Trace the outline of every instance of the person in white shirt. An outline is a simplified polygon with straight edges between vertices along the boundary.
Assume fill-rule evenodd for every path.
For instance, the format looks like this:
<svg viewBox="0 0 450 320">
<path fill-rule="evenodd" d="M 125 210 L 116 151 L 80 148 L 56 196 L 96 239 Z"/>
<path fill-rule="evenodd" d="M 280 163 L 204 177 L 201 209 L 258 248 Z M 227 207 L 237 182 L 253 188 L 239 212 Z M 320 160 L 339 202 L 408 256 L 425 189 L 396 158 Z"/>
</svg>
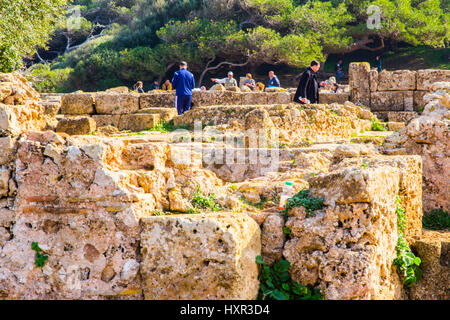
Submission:
<svg viewBox="0 0 450 320">
<path fill-rule="evenodd" d="M 228 74 L 228 77 L 226 78 L 221 79 L 211 78 L 211 82 L 212 81 L 216 83 L 222 84 L 226 87 L 224 88 L 237 87 L 238 85 L 236 79 L 233 78 L 234 74 L 230 71 Z"/>
</svg>

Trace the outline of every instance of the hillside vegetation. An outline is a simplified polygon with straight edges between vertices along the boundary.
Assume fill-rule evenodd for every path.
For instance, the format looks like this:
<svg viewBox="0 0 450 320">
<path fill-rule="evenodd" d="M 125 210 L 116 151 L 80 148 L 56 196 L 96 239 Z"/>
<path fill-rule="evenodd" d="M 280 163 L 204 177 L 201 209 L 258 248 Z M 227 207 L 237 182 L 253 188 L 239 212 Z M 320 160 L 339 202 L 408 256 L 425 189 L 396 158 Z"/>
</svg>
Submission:
<svg viewBox="0 0 450 320">
<path fill-rule="evenodd" d="M 450 42 L 450 15 L 447 0 L 387 0 L 365 1 L 333 0 L 329 1 L 265 0 L 74 0 L 68 8 L 66 16 L 59 19 L 54 33 L 44 48 L 42 40 L 33 44 L 40 50 L 25 50 L 28 57 L 24 61 L 38 89 L 44 91 L 100 90 L 119 85 L 131 85 L 138 80 L 148 83 L 154 79 L 163 79 L 176 70 L 176 62 L 182 59 L 188 61 L 199 85 L 203 84 L 212 73 L 222 71 L 226 68 L 244 67 L 251 71 L 257 70 L 260 65 L 285 66 L 298 70 L 307 66 L 312 59 L 323 61 L 349 57 L 353 54 L 364 57 L 361 52 L 376 54 L 387 52 L 386 62 L 396 56 L 396 50 L 402 46 L 427 50 L 434 48 L 448 49 Z M 17 68 L 17 64 L 1 65 L 4 72 Z M 441 67 L 448 66 L 448 58 L 435 63 Z M 56 8 L 66 1 L 54 1 Z M 50 29 L 41 33 L 49 33 Z"/>
</svg>

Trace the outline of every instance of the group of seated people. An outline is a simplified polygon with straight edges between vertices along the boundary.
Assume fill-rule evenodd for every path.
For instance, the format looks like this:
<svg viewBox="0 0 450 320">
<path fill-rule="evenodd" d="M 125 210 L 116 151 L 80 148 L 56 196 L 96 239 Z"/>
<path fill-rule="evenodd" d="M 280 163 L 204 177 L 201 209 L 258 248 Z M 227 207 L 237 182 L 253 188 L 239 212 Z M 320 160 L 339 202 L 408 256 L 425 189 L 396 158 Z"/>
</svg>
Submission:
<svg viewBox="0 0 450 320">
<path fill-rule="evenodd" d="M 264 91 L 266 87 L 263 83 L 260 82 L 256 83 L 251 74 L 247 73 L 242 85 L 240 89 L 243 91 Z M 212 78 L 211 81 L 217 84 L 221 84 L 227 89 L 234 87 L 239 87 L 238 82 L 234 78 L 234 74 L 230 71 L 226 78 L 220 79 Z M 153 80 L 155 81 L 150 85 L 150 91 L 156 90 L 169 91 L 173 90 L 172 83 L 168 79 L 160 86 L 157 80 Z M 267 88 L 276 87 L 280 87 L 280 82 L 278 78 L 273 71 L 269 71 L 269 80 Z M 140 93 L 145 93 L 142 81 L 138 81 L 133 87 L 136 92 Z M 198 90 L 203 91 L 207 91 L 206 87 L 203 86 Z"/>
<path fill-rule="evenodd" d="M 260 82 L 256 83 L 251 74 L 247 73 L 245 78 L 240 89 L 243 91 L 264 91 L 265 85 Z M 238 87 L 238 84 L 236 80 L 232 71 L 231 70 L 228 74 L 227 78 L 220 79 L 212 78 L 211 81 L 220 84 L 224 85 L 225 88 L 228 89 L 232 87 Z M 280 87 L 280 82 L 278 78 L 273 71 L 269 71 L 269 77 L 268 88 L 273 87 Z"/>
</svg>

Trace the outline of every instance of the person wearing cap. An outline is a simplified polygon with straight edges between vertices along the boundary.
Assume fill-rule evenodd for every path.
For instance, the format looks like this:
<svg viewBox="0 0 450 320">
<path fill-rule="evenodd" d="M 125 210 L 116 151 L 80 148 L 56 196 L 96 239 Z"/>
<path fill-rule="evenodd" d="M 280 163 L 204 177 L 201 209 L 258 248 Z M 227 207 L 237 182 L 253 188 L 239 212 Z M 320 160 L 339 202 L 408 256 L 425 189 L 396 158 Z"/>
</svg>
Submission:
<svg viewBox="0 0 450 320">
<path fill-rule="evenodd" d="M 226 89 L 230 88 L 231 87 L 237 87 L 238 85 L 236 79 L 233 78 L 234 75 L 232 71 L 228 72 L 228 77 L 226 78 L 221 79 L 211 78 L 211 81 L 216 83 L 223 84 Z"/>
<path fill-rule="evenodd" d="M 179 63 L 180 71 L 175 72 L 174 76 L 172 80 L 172 87 L 176 90 L 175 105 L 178 111 L 178 115 L 182 115 L 183 113 L 190 110 L 191 104 L 192 95 L 192 91 L 195 87 L 195 82 L 193 74 L 187 70 L 187 63 L 183 61 Z"/>
</svg>

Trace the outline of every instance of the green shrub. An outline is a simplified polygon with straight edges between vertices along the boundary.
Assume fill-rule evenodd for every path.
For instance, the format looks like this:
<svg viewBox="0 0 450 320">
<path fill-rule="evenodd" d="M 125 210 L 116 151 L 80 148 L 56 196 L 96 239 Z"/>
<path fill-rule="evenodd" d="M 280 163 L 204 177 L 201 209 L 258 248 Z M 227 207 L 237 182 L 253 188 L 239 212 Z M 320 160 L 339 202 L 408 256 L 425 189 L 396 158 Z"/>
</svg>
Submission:
<svg viewBox="0 0 450 320">
<path fill-rule="evenodd" d="M 44 267 L 47 260 L 48 260 L 48 256 L 46 255 L 41 254 L 42 249 L 39 247 L 38 242 L 32 242 L 31 247 L 32 250 L 36 252 L 35 257 L 35 261 L 34 263 L 36 268 L 42 268 Z"/>
<path fill-rule="evenodd" d="M 197 212 L 202 209 L 209 209 L 213 211 L 220 211 L 221 207 L 216 203 L 216 197 L 215 195 L 211 193 L 206 196 L 204 196 L 200 186 L 197 186 L 197 189 L 192 198 L 191 203 L 193 206 L 193 213 Z"/>
<path fill-rule="evenodd" d="M 309 196 L 309 189 L 304 189 L 296 194 L 291 198 L 288 199 L 285 208 L 283 212 L 286 214 L 291 209 L 295 207 L 303 206 L 307 214 L 307 218 L 314 216 L 314 212 L 323 208 L 324 206 L 324 199 L 320 198 L 314 198 Z"/>
<path fill-rule="evenodd" d="M 311 290 L 311 289 L 292 280 L 288 271 L 290 264 L 288 260 L 280 260 L 270 267 L 264 262 L 262 256 L 258 256 L 255 261 L 262 266 L 258 279 L 260 280 L 260 288 L 258 296 L 258 300 L 322 300 L 323 298 L 319 290 L 315 288 Z"/>
<path fill-rule="evenodd" d="M 47 64 L 40 64 L 33 68 L 31 72 L 31 76 L 27 76 L 28 80 L 32 82 L 34 87 L 38 92 L 45 93 L 63 93 L 68 91 L 68 82 L 70 74 L 73 70 L 72 68 L 57 69 L 53 70 L 51 69 L 51 65 Z"/>
<path fill-rule="evenodd" d="M 397 216 L 398 238 L 396 249 L 396 257 L 393 262 L 396 267 L 399 274 L 403 282 L 406 287 L 411 287 L 416 281 L 420 279 L 422 275 L 422 271 L 419 267 L 421 263 L 421 259 L 415 256 L 410 247 L 408 242 L 404 236 L 404 230 L 406 225 L 405 210 L 401 206 L 399 197 L 397 195 L 396 202 L 396 212 Z"/>
<path fill-rule="evenodd" d="M 387 131 L 387 130 L 384 125 L 380 123 L 378 119 L 374 118 L 371 119 L 372 123 L 372 127 L 371 130 L 374 131 Z"/>
<path fill-rule="evenodd" d="M 434 209 L 432 210 L 426 214 L 424 214 L 422 219 L 423 227 L 427 229 L 434 230 L 441 230 L 445 229 L 450 228 L 450 213 L 442 209 Z"/>
</svg>

